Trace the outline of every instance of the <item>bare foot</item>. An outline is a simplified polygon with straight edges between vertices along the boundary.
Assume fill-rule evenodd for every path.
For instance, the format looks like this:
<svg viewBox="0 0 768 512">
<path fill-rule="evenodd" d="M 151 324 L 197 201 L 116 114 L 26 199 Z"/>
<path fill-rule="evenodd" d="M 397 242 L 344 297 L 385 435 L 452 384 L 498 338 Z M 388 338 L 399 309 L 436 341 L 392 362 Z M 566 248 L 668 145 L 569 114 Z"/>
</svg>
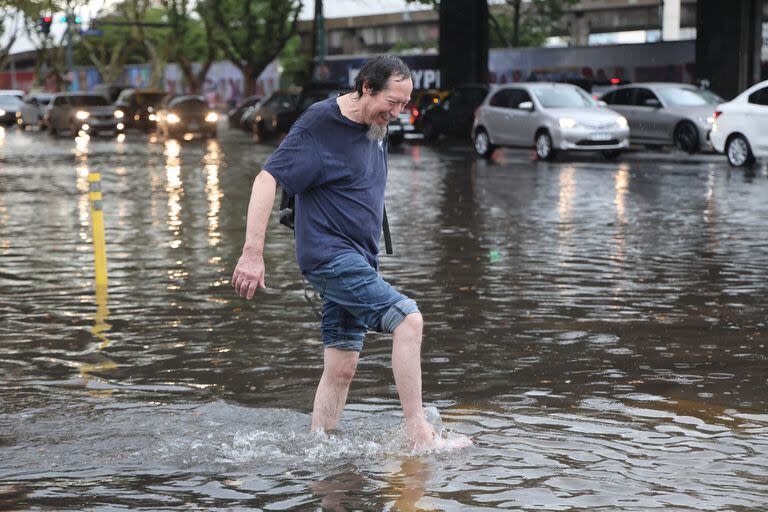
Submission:
<svg viewBox="0 0 768 512">
<path fill-rule="evenodd" d="M 417 424 L 413 425 L 406 423 L 407 436 L 411 445 L 411 449 L 416 452 L 422 452 L 435 450 L 444 451 L 451 451 L 466 448 L 473 445 L 472 440 L 465 436 L 458 434 L 453 435 L 450 439 L 443 438 L 437 434 L 432 426 L 426 420 L 421 420 Z"/>
</svg>

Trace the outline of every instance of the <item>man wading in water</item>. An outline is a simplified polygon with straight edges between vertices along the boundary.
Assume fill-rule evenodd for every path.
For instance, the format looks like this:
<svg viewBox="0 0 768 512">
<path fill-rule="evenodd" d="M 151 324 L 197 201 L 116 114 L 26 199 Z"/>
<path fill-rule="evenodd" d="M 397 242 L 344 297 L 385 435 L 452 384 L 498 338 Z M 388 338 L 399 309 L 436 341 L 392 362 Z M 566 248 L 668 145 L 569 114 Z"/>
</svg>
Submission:
<svg viewBox="0 0 768 512">
<path fill-rule="evenodd" d="M 380 56 L 366 63 L 357 75 L 354 92 L 315 103 L 299 118 L 254 181 L 247 217 L 247 231 L 243 250 L 231 282 L 240 296 L 251 299 L 259 287 L 265 288 L 264 239 L 278 184 L 287 193 L 295 196 L 295 227 L 297 260 L 303 274 L 323 299 L 321 329 L 324 348 L 324 370 L 315 396 L 311 429 L 333 430 L 339 421 L 367 329 L 393 334 L 392 367 L 405 418 L 407 435 L 413 448 L 419 450 L 445 447 L 447 442 L 439 437 L 424 417 L 420 360 L 423 320 L 415 302 L 397 291 L 378 274 L 379 238 L 381 234 L 387 173 L 386 138 L 388 122 L 396 117 L 409 101 L 413 86 L 410 70 L 398 57 Z M 452 447 L 468 446 L 472 442 L 466 438 L 451 443 Z"/>
</svg>

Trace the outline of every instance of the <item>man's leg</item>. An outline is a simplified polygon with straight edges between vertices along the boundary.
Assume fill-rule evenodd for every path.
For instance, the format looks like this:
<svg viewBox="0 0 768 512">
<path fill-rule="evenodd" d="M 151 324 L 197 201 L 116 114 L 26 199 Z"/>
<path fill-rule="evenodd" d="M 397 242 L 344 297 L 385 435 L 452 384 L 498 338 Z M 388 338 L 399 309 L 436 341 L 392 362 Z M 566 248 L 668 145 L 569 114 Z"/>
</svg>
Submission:
<svg viewBox="0 0 768 512">
<path fill-rule="evenodd" d="M 313 410 L 311 430 L 314 431 L 320 429 L 327 431 L 334 429 L 337 425 L 346 401 L 348 390 L 356 369 L 359 356 L 359 352 L 332 348 L 326 348 L 324 352 L 324 370 L 316 392 Z"/>
<path fill-rule="evenodd" d="M 392 366 L 398 392 L 405 417 L 407 433 L 410 440 L 414 442 L 414 448 L 427 447 L 432 443 L 435 436 L 434 430 L 424 417 L 422 405 L 421 343 L 422 339 L 423 319 L 420 313 L 416 312 L 407 315 L 404 320 L 394 329 L 392 356 Z"/>
</svg>

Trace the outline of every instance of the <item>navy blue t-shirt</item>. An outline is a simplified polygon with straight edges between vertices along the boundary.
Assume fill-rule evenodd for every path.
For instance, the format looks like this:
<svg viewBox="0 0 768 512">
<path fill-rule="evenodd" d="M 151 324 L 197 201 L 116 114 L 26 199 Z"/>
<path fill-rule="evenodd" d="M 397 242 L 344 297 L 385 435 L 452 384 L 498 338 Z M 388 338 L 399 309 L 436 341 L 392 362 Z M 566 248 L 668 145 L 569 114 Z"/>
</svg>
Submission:
<svg viewBox="0 0 768 512">
<path fill-rule="evenodd" d="M 362 254 L 373 267 L 378 269 L 379 238 L 381 234 L 387 171 L 387 143 L 367 138 L 368 126 L 343 117 L 335 97 L 314 104 L 296 121 L 285 138 L 263 167 L 289 195 L 295 195 L 295 231 L 297 261 L 302 272 L 310 270 L 340 254 L 352 251 Z"/>
</svg>

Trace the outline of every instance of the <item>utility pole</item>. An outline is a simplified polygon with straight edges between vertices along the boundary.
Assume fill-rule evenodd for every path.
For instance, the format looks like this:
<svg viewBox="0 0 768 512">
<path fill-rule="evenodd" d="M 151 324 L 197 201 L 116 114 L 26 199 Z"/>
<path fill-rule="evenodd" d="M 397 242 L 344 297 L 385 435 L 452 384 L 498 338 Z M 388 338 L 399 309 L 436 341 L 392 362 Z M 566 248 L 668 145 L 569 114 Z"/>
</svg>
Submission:
<svg viewBox="0 0 768 512">
<path fill-rule="evenodd" d="M 72 53 L 72 41 L 73 31 L 74 13 L 69 7 L 65 13 L 67 28 L 66 26 L 65 36 L 67 40 L 66 55 L 67 76 L 70 90 L 72 90 L 72 85 L 74 81 L 73 56 Z"/>
<path fill-rule="evenodd" d="M 315 79 L 317 67 L 323 63 L 326 53 L 326 44 L 323 7 L 323 0 L 315 0 L 315 7 L 313 28 L 314 34 L 312 45 L 312 61 L 310 67 L 310 79 Z"/>
</svg>

